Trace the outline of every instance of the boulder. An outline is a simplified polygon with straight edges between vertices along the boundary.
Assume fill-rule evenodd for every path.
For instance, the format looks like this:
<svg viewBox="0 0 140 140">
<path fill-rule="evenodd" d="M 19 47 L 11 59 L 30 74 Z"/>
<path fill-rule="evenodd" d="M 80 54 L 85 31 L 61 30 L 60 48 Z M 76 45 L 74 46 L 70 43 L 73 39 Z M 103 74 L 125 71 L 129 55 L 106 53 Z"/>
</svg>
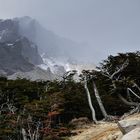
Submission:
<svg viewBox="0 0 140 140">
<path fill-rule="evenodd" d="M 140 140 L 140 127 L 139 127 L 137 128 L 136 128 L 125 135 L 123 136 L 121 140 Z"/>
<path fill-rule="evenodd" d="M 125 134 L 138 127 L 140 127 L 140 118 L 139 117 L 137 118 L 131 118 L 127 120 L 126 118 L 126 120 L 122 120 L 118 122 L 118 126 L 120 130 L 121 130 L 123 134 Z M 140 134 L 139 133 L 139 135 L 140 135 Z"/>
</svg>

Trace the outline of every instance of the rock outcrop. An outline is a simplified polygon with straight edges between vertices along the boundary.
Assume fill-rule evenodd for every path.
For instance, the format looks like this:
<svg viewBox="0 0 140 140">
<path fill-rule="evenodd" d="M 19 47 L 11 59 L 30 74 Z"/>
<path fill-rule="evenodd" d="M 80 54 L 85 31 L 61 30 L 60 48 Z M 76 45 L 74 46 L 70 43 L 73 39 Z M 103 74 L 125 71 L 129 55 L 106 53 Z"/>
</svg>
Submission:
<svg viewBox="0 0 140 140">
<path fill-rule="evenodd" d="M 123 136 L 121 140 L 140 140 L 140 127 L 138 128 L 136 128 L 131 131 L 125 135 Z"/>
<path fill-rule="evenodd" d="M 8 75 L 12 74 L 18 71 L 26 72 L 27 71 L 33 70 L 34 66 L 33 64 L 29 63 L 29 61 L 25 60 L 27 59 L 22 56 L 22 47 L 15 44 L 10 45 L 6 43 L 0 43 L 0 66 L 1 74 Z"/>
<path fill-rule="evenodd" d="M 42 64 L 43 62 L 43 61 L 40 55 L 39 55 L 37 46 L 32 42 L 27 39 L 26 37 L 23 37 L 19 39 L 14 43 L 17 47 L 21 47 L 21 53 L 24 58 L 29 61 L 29 63 L 36 65 Z"/>
<path fill-rule="evenodd" d="M 23 36 L 19 33 L 19 22 L 16 20 L 6 19 L 8 20 L 0 20 L 0 74 L 3 75 L 9 75 L 13 74 L 17 72 L 25 72 L 30 71 L 34 69 L 35 65 L 39 65 L 39 64 L 43 63 L 42 59 L 38 52 L 37 46 L 27 38 Z"/>
<path fill-rule="evenodd" d="M 118 122 L 118 127 L 119 127 L 121 131 L 124 135 L 121 139 L 122 140 L 140 140 L 140 114 L 136 114 L 138 115 L 134 115 L 127 117 L 129 118 L 124 118 L 124 119 Z"/>
<path fill-rule="evenodd" d="M 123 134 L 125 134 L 138 127 L 140 127 L 140 118 L 135 119 L 137 118 L 132 118 L 128 120 L 122 120 L 118 122 L 118 125 Z"/>
</svg>

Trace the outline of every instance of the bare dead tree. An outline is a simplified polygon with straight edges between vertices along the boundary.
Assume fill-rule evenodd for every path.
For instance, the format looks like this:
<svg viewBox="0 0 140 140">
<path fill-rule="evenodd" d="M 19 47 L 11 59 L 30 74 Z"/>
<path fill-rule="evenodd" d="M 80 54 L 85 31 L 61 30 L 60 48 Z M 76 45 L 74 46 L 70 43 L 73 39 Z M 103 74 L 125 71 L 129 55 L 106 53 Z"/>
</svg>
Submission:
<svg viewBox="0 0 140 140">
<path fill-rule="evenodd" d="M 98 90 L 94 81 L 93 80 L 93 85 L 95 96 L 96 98 L 102 113 L 105 119 L 108 119 L 109 117 L 106 111 L 102 101 L 99 94 Z"/>
<path fill-rule="evenodd" d="M 140 95 L 139 97 L 131 88 L 127 88 L 128 92 L 129 90 L 133 95 L 139 99 L 140 99 Z"/>
<path fill-rule="evenodd" d="M 92 113 L 92 118 L 95 123 L 97 123 L 96 115 L 94 107 L 93 107 L 91 98 L 89 90 L 87 84 L 87 77 L 85 75 L 84 80 L 84 87 L 87 95 L 88 101 L 89 106 Z"/>
<path fill-rule="evenodd" d="M 21 131 L 23 139 L 24 140 L 39 140 L 40 136 L 39 132 L 40 122 L 41 121 L 35 122 L 33 122 L 29 116 L 27 119 L 27 127 L 25 128 L 22 127 Z"/>
<path fill-rule="evenodd" d="M 4 103 L 0 106 L 0 115 L 2 111 L 8 110 L 10 113 L 15 114 L 15 112 L 17 109 L 14 105 L 8 102 Z"/>
<path fill-rule="evenodd" d="M 93 70 L 92 72 L 88 71 L 83 71 L 84 79 L 84 85 L 86 92 L 89 97 L 88 98 L 89 105 L 94 115 L 95 111 L 96 110 L 92 110 L 95 108 L 92 109 L 91 103 L 93 103 L 89 100 L 91 100 L 90 94 L 87 84 L 87 79 L 92 80 L 94 92 L 95 97 L 97 101 L 101 111 L 103 115 L 105 120 L 112 120 L 113 117 L 107 114 L 107 113 L 104 106 L 102 101 L 98 90 L 96 84 L 94 80 L 95 75 L 93 74 Z"/>
</svg>

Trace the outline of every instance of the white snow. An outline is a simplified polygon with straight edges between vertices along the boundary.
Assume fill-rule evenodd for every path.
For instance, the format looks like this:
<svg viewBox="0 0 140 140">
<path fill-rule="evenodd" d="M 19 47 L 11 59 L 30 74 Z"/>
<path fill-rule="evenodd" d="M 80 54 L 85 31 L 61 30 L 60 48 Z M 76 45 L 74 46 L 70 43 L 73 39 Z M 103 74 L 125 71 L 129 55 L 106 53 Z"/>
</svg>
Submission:
<svg viewBox="0 0 140 140">
<path fill-rule="evenodd" d="M 41 64 L 37 66 L 44 70 L 47 70 L 49 67 L 45 64 Z"/>
<path fill-rule="evenodd" d="M 0 32 L 0 41 L 3 37 L 3 36 L 7 31 L 8 30 L 3 30 L 1 31 Z"/>
<path fill-rule="evenodd" d="M 14 45 L 10 43 L 6 44 L 9 46 L 13 46 Z"/>
<path fill-rule="evenodd" d="M 72 64 L 66 61 L 64 63 L 63 59 L 61 62 L 61 59 L 51 58 L 53 57 L 49 58 L 51 57 L 45 57 L 45 53 L 44 52 L 41 56 L 43 60 L 44 63 L 40 65 L 39 66 L 39 67 L 45 70 L 47 70 L 49 67 L 51 71 L 54 75 L 55 74 L 57 73 L 57 69 L 59 66 L 63 66 L 65 70 L 65 71 L 69 71 L 76 70 L 78 75 L 79 75 L 81 74 L 83 70 L 95 70 L 96 68 L 97 67 L 93 64 L 77 63 L 79 62 Z"/>
<path fill-rule="evenodd" d="M 42 65 L 43 67 L 41 68 L 46 68 L 47 65 L 50 69 L 52 73 L 55 73 L 55 65 L 57 65 L 54 61 L 54 59 L 53 61 L 50 57 L 50 59 L 48 58 L 43 58 L 44 65 Z"/>
</svg>

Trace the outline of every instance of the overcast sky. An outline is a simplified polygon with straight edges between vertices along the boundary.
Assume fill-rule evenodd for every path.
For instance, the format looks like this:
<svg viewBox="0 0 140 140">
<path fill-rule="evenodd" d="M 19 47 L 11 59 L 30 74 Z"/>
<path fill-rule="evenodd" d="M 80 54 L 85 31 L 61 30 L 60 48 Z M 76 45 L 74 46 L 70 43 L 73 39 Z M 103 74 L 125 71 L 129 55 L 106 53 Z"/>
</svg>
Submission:
<svg viewBox="0 0 140 140">
<path fill-rule="evenodd" d="M 38 19 L 40 23 L 48 29 L 52 30 L 57 34 L 61 36 L 69 38 L 78 42 L 88 43 L 90 52 L 94 51 L 93 52 L 94 57 L 95 61 L 100 61 L 101 59 L 105 59 L 108 54 L 112 54 L 120 52 L 133 51 L 140 50 L 140 0 L 0 0 L 0 18 L 8 18 L 20 16 L 25 16 L 27 15 L 32 17 Z"/>
</svg>

